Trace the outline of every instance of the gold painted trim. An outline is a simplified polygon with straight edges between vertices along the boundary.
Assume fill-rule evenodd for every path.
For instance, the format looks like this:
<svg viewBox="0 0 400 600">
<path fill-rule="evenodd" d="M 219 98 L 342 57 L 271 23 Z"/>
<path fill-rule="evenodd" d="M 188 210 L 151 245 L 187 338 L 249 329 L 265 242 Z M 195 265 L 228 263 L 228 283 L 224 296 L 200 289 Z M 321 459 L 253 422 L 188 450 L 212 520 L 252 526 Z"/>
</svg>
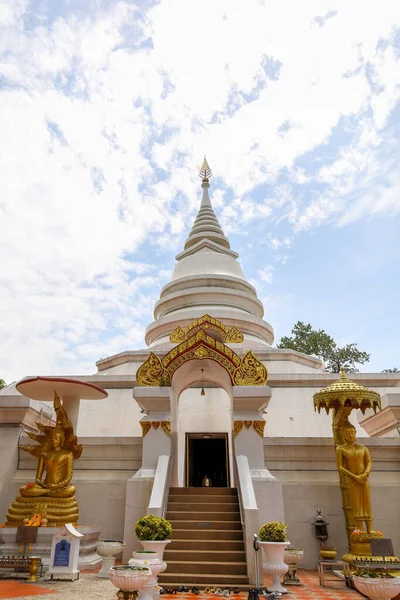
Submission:
<svg viewBox="0 0 400 600">
<path fill-rule="evenodd" d="M 162 421 L 161 423 L 161 427 L 164 433 L 169 437 L 171 437 L 170 421 Z"/>
<path fill-rule="evenodd" d="M 243 421 L 234 421 L 234 425 L 233 434 L 234 440 L 243 428 Z"/>
<path fill-rule="evenodd" d="M 245 419 L 244 424 L 247 430 L 248 429 L 253 425 L 251 424 L 254 422 L 251 421 L 246 420 Z"/>
<path fill-rule="evenodd" d="M 266 423 L 266 421 L 264 420 L 257 420 L 253 422 L 253 427 L 259 436 L 263 438 L 264 436 L 264 431 Z"/>
<path fill-rule="evenodd" d="M 143 438 L 145 437 L 151 428 L 151 422 L 147 421 L 143 422 L 141 420 L 140 424 L 142 428 L 142 434 Z"/>
</svg>

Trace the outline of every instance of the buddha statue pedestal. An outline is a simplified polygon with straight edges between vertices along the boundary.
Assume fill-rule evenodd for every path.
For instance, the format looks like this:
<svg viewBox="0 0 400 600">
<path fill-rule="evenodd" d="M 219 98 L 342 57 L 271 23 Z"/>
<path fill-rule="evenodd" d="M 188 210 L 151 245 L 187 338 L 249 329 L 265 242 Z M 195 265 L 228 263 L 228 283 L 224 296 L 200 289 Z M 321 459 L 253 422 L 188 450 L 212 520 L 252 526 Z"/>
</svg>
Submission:
<svg viewBox="0 0 400 600">
<path fill-rule="evenodd" d="M 12 504 L 6 515 L 6 527 L 11 526 L 16 527 L 26 525 L 33 515 L 39 514 L 42 519 L 47 519 L 46 525 L 50 527 L 58 527 L 68 523 L 72 524 L 76 527 L 78 520 L 79 511 L 77 502 L 75 496 L 64 498 L 60 498 L 48 496 L 32 497 L 26 497 L 19 495 Z M 44 526 L 43 521 L 40 526 Z"/>
</svg>

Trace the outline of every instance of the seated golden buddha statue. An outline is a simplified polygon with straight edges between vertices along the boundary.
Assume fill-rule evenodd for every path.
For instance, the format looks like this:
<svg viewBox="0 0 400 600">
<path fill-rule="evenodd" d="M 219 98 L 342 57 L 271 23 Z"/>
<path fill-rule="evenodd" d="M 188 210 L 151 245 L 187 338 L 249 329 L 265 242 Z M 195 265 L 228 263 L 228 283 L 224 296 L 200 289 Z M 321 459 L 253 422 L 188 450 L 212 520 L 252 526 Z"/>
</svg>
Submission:
<svg viewBox="0 0 400 600">
<path fill-rule="evenodd" d="M 82 446 L 77 444 L 77 440 L 70 422 L 57 394 L 55 394 L 54 407 L 56 414 L 56 427 L 44 426 L 39 423 L 37 425 L 41 433 L 37 434 L 28 433 L 29 437 L 37 441 L 39 445 L 21 447 L 38 459 L 35 483 L 30 483 L 20 488 L 20 496 L 14 501 L 7 514 L 7 525 L 20 525 L 29 521 L 33 514 L 40 514 L 48 525 L 71 523 L 76 524 L 78 519 L 78 505 L 75 498 L 75 487 L 71 484 L 74 460 L 80 457 L 82 450 Z"/>
</svg>

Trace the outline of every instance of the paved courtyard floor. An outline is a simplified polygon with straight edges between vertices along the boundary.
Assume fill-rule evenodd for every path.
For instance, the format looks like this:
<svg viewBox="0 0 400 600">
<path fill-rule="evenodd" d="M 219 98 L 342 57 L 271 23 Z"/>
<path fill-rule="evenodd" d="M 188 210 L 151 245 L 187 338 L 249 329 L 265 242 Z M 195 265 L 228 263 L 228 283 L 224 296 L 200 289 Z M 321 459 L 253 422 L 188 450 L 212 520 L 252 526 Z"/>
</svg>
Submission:
<svg viewBox="0 0 400 600">
<path fill-rule="evenodd" d="M 36 584 L 29 584 L 25 582 L 12 580 L 0 580 L 0 599 L 4 600 L 14 598 L 22 600 L 65 600 L 116 600 L 116 589 L 108 579 L 98 579 L 94 573 L 83 573 L 78 581 L 73 582 L 57 581 L 41 581 Z M 320 587 L 317 573 L 313 571 L 299 571 L 299 575 L 304 586 L 288 587 L 289 593 L 284 597 L 288 600 L 354 600 L 364 598 L 357 591 L 346 588 L 343 582 L 337 578 L 328 582 L 325 588 Z M 188 593 L 179 593 L 172 595 L 166 594 L 159 597 L 164 600 L 213 600 L 217 598 L 214 594 L 206 594 L 202 591 L 199 595 Z M 242 592 L 235 595 L 231 593 L 231 600 L 247 600 L 248 592 Z"/>
</svg>

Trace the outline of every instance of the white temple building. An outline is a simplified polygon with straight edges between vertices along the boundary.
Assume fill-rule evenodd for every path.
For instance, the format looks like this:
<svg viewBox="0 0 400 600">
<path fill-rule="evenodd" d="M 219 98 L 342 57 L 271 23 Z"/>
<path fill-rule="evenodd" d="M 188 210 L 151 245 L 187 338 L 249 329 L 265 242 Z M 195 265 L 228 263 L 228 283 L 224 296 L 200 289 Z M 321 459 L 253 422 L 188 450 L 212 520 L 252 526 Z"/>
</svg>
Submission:
<svg viewBox="0 0 400 600">
<path fill-rule="evenodd" d="M 262 523 L 272 520 L 287 521 L 291 544 L 305 549 L 304 567 L 316 566 L 319 547 L 312 524 L 319 507 L 330 524 L 329 544 L 344 552 L 347 545 L 333 444 L 331 415 L 314 413 L 313 394 L 339 377 L 325 371 L 319 358 L 273 347 L 274 332 L 254 287 L 247 281 L 236 254 L 221 228 L 209 198 L 209 171 L 206 162 L 202 167 L 202 196 L 200 209 L 182 251 L 178 255 L 170 282 L 162 289 L 154 310 L 154 321 L 146 328 L 144 349 L 117 354 L 97 361 L 97 372 L 91 376 L 70 376 L 103 387 L 109 396 L 101 400 L 82 400 L 76 417 L 78 438 L 85 450 L 75 465 L 74 479 L 80 511 L 80 524 L 99 525 L 102 537 L 126 540 L 126 558 L 135 546 L 133 523 L 146 512 L 168 516 L 167 502 L 170 489 L 200 487 L 206 476 L 215 488 L 232 488 L 238 491 L 247 560 L 247 575 L 255 581 L 250 539 Z M 368 445 L 372 459 L 371 489 L 374 526 L 392 537 L 395 548 L 400 551 L 398 500 L 400 480 L 400 373 L 356 373 L 351 378 L 381 394 L 382 412 L 351 417 L 363 444 Z M 4 515 L 22 484 L 34 479 L 34 460 L 19 449 L 24 442 L 23 430 L 34 431 L 34 421 L 50 422 L 52 405 L 22 396 L 13 384 L 0 391 L 0 511 Z M 171 520 L 180 524 L 180 517 L 173 512 Z M 200 514 L 193 522 L 207 522 Z"/>
</svg>

